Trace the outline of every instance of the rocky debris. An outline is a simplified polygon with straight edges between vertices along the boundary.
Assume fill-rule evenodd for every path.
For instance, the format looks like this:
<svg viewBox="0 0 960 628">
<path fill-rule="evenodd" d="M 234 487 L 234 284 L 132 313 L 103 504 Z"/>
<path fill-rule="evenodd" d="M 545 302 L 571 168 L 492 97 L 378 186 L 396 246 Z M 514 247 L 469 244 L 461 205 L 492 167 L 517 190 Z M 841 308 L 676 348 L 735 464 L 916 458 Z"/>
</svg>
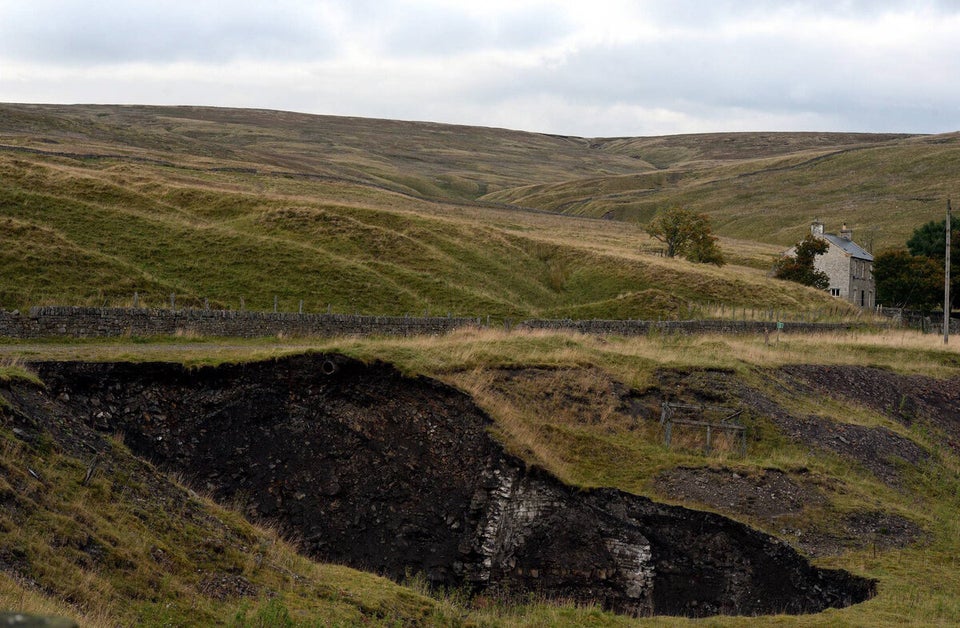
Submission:
<svg viewBox="0 0 960 628">
<path fill-rule="evenodd" d="M 36 615 L 32 614 L 12 612 L 0 612 L 0 628 L 9 627 L 14 628 L 78 628 L 78 624 L 74 621 L 70 619 L 61 617 Z"/>
<path fill-rule="evenodd" d="M 259 589 L 243 576 L 237 574 L 223 573 L 204 573 L 197 585 L 197 590 L 203 595 L 219 600 L 223 600 L 231 598 L 256 597 L 259 593 Z"/>
<path fill-rule="evenodd" d="M 806 613 L 817 607 L 843 607 L 873 597 L 876 582 L 854 576 L 844 571 L 814 568 L 786 543 L 753 529 L 716 514 L 663 505 L 618 491 L 601 490 L 593 492 L 588 500 L 600 500 L 606 510 L 641 528 L 651 544 L 654 579 L 652 594 L 653 607 L 657 613 L 693 616 L 721 614 L 768 615 L 773 608 L 779 613 Z M 749 546 L 757 551 L 744 552 Z"/>
<path fill-rule="evenodd" d="M 662 472 L 654 479 L 653 486 L 658 493 L 670 499 L 700 503 L 724 512 L 743 514 L 765 520 L 772 520 L 788 515 L 799 515 L 806 507 L 825 504 L 827 498 L 812 482 L 792 479 L 787 473 L 776 469 L 764 469 L 758 473 L 749 473 L 727 469 L 679 467 Z"/>
<path fill-rule="evenodd" d="M 801 613 L 848 605 L 871 597 L 875 583 L 840 571 L 816 569 L 786 544 L 723 516 L 660 504 L 615 490 L 580 491 L 506 453 L 487 433 L 491 421 L 463 393 L 427 378 L 405 378 L 387 364 L 365 364 L 338 356 L 305 355 L 257 363 L 190 369 L 174 364 L 45 363 L 34 365 L 49 388 L 42 402 L 63 435 L 83 431 L 71 426 L 79 418 L 102 432 L 121 432 L 129 448 L 231 503 L 243 503 L 251 516 L 277 522 L 300 539 L 313 556 L 398 577 L 418 571 L 434 584 L 524 594 L 532 592 L 592 603 L 630 614 Z M 243 585 L 234 579 L 223 586 L 232 591 Z"/>
<path fill-rule="evenodd" d="M 845 458 L 857 461 L 872 472 L 881 481 L 895 487 L 900 485 L 900 465 L 904 463 L 916 465 L 928 459 L 929 453 L 913 441 L 884 427 L 869 427 L 851 424 L 842 424 L 816 416 L 798 417 L 783 413 L 772 414 L 774 421 L 785 435 L 800 442 L 813 443 L 820 448 L 834 452 Z"/>
<path fill-rule="evenodd" d="M 900 515 L 876 511 L 835 512 L 830 506 L 828 496 L 804 468 L 788 473 L 775 469 L 765 469 L 757 474 L 725 468 L 699 468 L 679 467 L 662 472 L 654 479 L 653 486 L 657 493 L 670 499 L 702 504 L 725 513 L 743 515 L 761 523 L 765 529 L 773 530 L 812 557 L 834 556 L 855 549 L 875 549 L 879 551 L 905 547 L 922 541 L 928 536 L 918 524 Z M 805 510 L 817 510 L 811 522 L 804 521 Z"/>
<path fill-rule="evenodd" d="M 820 450 L 829 451 L 860 463 L 882 481 L 893 487 L 900 486 L 902 464 L 917 465 L 929 459 L 929 452 L 913 441 L 884 427 L 873 427 L 844 423 L 814 415 L 801 416 L 789 411 L 766 395 L 742 382 L 731 372 L 721 370 L 683 371 L 661 370 L 658 375 L 659 385 L 647 392 L 647 396 L 659 396 L 667 400 L 675 398 L 693 399 L 700 403 L 738 406 L 745 409 L 753 416 L 770 419 L 782 434 L 794 441 Z M 844 372 L 845 367 L 796 366 L 779 368 L 773 381 L 777 381 L 782 393 L 790 397 L 813 397 L 824 392 L 811 384 L 807 376 L 799 377 L 796 373 L 813 374 L 822 368 L 828 374 L 820 380 L 823 386 L 832 390 L 843 390 L 847 401 L 870 406 L 877 386 L 867 383 L 871 377 L 886 374 L 883 370 L 851 367 L 864 381 L 860 387 L 844 388 L 847 377 L 831 379 L 834 375 Z M 927 384 L 926 394 L 914 398 L 918 407 L 946 405 L 960 406 L 960 388 L 955 381 L 925 380 Z M 884 377 L 883 385 L 897 390 L 895 382 Z"/>
<path fill-rule="evenodd" d="M 818 394 L 863 405 L 908 426 L 918 420 L 930 423 L 950 437 L 950 445 L 960 451 L 960 405 L 957 401 L 960 397 L 960 377 L 942 380 L 918 375 L 901 375 L 881 368 L 849 366 L 840 367 L 799 365 L 781 367 L 781 372 L 791 378 L 808 386 Z"/>
<path fill-rule="evenodd" d="M 851 549 L 881 551 L 901 548 L 926 541 L 930 536 L 918 524 L 900 515 L 878 511 L 856 511 L 840 516 L 798 535 L 796 545 L 809 555 L 815 557 L 838 555 Z"/>
</svg>

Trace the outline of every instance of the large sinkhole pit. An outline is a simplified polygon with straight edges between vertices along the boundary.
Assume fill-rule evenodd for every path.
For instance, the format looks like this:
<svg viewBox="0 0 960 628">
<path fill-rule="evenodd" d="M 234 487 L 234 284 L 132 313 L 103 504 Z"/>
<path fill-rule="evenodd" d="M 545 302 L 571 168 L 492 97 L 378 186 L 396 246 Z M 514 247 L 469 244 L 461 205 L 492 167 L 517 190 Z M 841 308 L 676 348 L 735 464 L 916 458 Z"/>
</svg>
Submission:
<svg viewBox="0 0 960 628">
<path fill-rule="evenodd" d="M 421 572 L 431 583 L 523 595 L 530 592 L 596 604 L 621 613 L 681 615 L 811 613 L 861 602 L 875 594 L 875 582 L 842 571 L 816 568 L 784 542 L 720 515 L 671 506 L 613 489 L 579 490 L 510 455 L 487 433 L 492 421 L 463 393 L 434 379 L 405 377 L 387 363 L 366 364 L 340 356 L 317 354 L 252 363 L 190 369 L 171 363 L 42 363 L 35 366 L 56 401 L 100 431 L 121 432 L 129 448 L 165 469 L 177 471 L 224 502 L 244 504 L 251 518 L 274 521 L 298 537 L 312 556 L 399 578 Z"/>
</svg>

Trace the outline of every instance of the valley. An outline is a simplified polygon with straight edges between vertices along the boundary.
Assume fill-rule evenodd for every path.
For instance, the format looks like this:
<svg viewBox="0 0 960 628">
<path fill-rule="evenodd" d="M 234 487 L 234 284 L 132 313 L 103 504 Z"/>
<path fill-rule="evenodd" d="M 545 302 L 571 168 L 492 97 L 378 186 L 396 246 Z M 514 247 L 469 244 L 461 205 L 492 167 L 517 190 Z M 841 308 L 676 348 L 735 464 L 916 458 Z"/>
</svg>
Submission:
<svg viewBox="0 0 960 628">
<path fill-rule="evenodd" d="M 33 331 L 0 337 L 0 606 L 75 618 L 82 626 L 149 625 L 692 625 L 707 616 L 711 625 L 946 625 L 960 615 L 960 528 L 960 359 L 955 343 L 893 325 L 819 290 L 769 277 L 773 258 L 806 233 L 814 217 L 833 227 L 845 221 L 874 252 L 901 246 L 917 225 L 942 217 L 943 201 L 958 179 L 956 135 L 745 133 L 642 138 L 576 138 L 476 127 L 200 107 L 0 105 L 0 306 L 3 324 Z M 709 215 L 727 263 L 721 267 L 665 257 L 644 228 L 657 210 L 678 204 Z M 743 451 L 717 433 L 708 449 L 701 429 L 679 430 L 668 440 L 660 417 L 664 403 L 735 410 L 746 435 Z M 777 322 L 821 324 L 799 333 L 759 333 Z M 69 333 L 60 312 L 91 316 L 76 327 L 107 333 Z M 422 324 L 415 333 L 376 333 L 374 319 L 403 330 Z M 352 333 L 321 327 L 329 320 L 358 325 Z M 676 333 L 685 324 L 700 320 L 701 334 Z M 706 324 L 725 321 L 733 331 L 712 334 Z M 214 317 L 240 321 L 233 326 L 202 322 Z M 620 331 L 645 322 L 644 334 Z"/>
</svg>

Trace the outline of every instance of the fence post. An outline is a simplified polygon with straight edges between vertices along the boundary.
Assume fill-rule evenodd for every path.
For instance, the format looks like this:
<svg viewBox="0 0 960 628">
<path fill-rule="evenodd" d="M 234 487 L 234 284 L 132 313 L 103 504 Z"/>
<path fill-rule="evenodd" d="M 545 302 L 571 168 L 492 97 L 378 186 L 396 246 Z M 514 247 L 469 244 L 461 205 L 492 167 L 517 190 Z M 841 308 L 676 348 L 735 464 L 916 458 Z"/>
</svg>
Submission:
<svg viewBox="0 0 960 628">
<path fill-rule="evenodd" d="M 274 305 L 273 309 L 274 313 L 277 313 L 278 311 L 278 296 L 275 295 L 274 298 Z"/>
<path fill-rule="evenodd" d="M 300 299 L 299 304 L 299 308 L 298 313 L 302 315 L 303 313 L 303 301 L 304 300 Z"/>
<path fill-rule="evenodd" d="M 170 297 L 170 305 L 171 311 L 175 311 L 175 294 L 171 292 Z"/>
<path fill-rule="evenodd" d="M 244 311 L 245 307 L 245 302 L 244 297 L 241 296 L 240 299 L 240 310 L 241 312 Z"/>
<path fill-rule="evenodd" d="M 138 308 L 139 306 L 139 297 L 138 292 L 135 291 L 134 295 L 133 304 L 133 308 Z"/>
</svg>

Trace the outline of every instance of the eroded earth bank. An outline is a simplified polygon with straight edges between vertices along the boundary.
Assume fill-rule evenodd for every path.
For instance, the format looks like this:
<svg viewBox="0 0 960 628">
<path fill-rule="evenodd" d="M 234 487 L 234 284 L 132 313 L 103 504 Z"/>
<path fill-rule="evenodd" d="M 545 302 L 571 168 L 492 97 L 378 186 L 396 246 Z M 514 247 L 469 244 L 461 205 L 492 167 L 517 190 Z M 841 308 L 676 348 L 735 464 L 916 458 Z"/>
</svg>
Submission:
<svg viewBox="0 0 960 628">
<path fill-rule="evenodd" d="M 433 379 L 405 377 L 384 363 L 365 364 L 335 355 L 307 355 L 256 363 L 190 369 L 168 363 L 41 363 L 34 365 L 47 389 L 16 385 L 6 396 L 26 431 L 46 429 L 63 439 L 87 429 L 122 434 L 128 447 L 165 469 L 181 472 L 194 486 L 208 490 L 225 503 L 240 504 L 252 518 L 274 520 L 302 541 L 306 550 L 318 559 L 338 562 L 400 578 L 419 571 L 432 583 L 521 594 L 528 592 L 598 603 L 622 613 L 680 615 L 810 613 L 860 602 L 874 595 L 875 583 L 839 570 L 817 569 L 785 542 L 719 515 L 671 506 L 613 489 L 578 490 L 508 454 L 487 432 L 491 421 L 466 394 Z"/>
</svg>

